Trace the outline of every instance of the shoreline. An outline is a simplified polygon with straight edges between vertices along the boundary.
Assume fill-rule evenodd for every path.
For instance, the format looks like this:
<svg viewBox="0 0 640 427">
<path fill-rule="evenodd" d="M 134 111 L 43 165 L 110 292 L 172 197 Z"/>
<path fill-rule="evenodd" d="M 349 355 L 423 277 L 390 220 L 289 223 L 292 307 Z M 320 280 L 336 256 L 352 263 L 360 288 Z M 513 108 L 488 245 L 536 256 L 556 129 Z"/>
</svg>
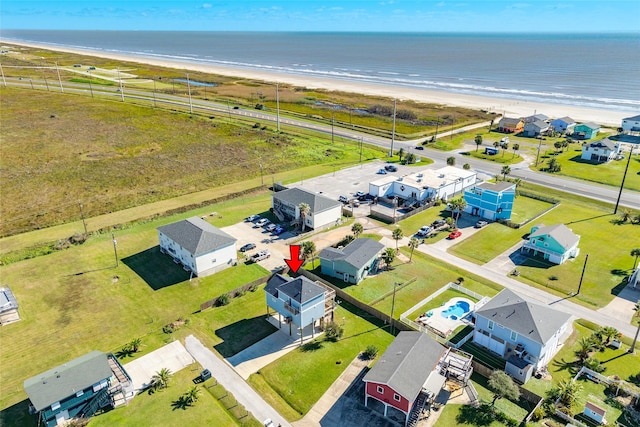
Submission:
<svg viewBox="0 0 640 427">
<path fill-rule="evenodd" d="M 54 46 L 41 43 L 22 42 L 0 39 L 0 43 L 83 55 L 164 67 L 181 70 L 202 72 L 210 74 L 259 80 L 264 82 L 283 83 L 304 88 L 356 93 L 371 96 L 379 96 L 426 103 L 489 111 L 510 117 L 523 117 L 539 113 L 555 118 L 567 116 L 579 122 L 593 122 L 616 128 L 620 126 L 623 118 L 634 115 L 633 113 L 603 109 L 592 108 L 474 95 L 408 87 L 323 77 L 305 76 L 294 74 L 197 63 L 186 61 L 152 58 L 130 54 L 108 52 L 62 46 Z"/>
</svg>

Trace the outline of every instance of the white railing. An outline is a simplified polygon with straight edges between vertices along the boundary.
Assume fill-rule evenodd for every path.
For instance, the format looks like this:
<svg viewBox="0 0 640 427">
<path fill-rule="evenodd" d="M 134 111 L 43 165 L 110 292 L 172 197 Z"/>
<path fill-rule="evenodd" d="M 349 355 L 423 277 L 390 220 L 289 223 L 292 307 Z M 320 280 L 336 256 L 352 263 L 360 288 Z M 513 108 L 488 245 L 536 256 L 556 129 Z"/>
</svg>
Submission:
<svg viewBox="0 0 640 427">
<path fill-rule="evenodd" d="M 422 300 L 406 311 L 402 313 L 400 317 L 406 317 L 410 314 L 414 312 L 419 308 L 423 306 L 444 292 L 449 289 L 453 289 L 460 292 L 470 296 L 480 301 L 475 304 L 476 309 L 485 304 L 490 299 L 483 295 L 479 294 L 453 282 L 450 282 L 429 296 Z"/>
</svg>

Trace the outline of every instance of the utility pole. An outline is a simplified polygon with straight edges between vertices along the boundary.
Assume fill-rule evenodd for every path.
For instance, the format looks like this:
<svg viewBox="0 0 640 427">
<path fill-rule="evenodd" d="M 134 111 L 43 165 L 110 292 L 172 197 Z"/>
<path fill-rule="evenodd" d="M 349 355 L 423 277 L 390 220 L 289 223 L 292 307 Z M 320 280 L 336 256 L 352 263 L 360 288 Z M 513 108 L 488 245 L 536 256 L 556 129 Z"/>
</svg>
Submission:
<svg viewBox="0 0 640 427">
<path fill-rule="evenodd" d="M 80 201 L 79 203 L 79 207 L 81 216 L 82 223 L 83 223 L 85 237 L 88 233 L 83 211 L 83 205 Z"/>
<path fill-rule="evenodd" d="M 117 242 L 114 236 L 114 233 L 110 233 L 112 234 L 112 239 L 114 251 L 116 266 L 115 264 L 116 269 L 119 265 L 119 262 L 117 252 Z"/>
<path fill-rule="evenodd" d="M 193 107 L 191 95 L 190 86 L 189 74 L 187 73 L 186 73 L 188 89 L 188 93 L 190 110 L 190 114 L 193 114 Z"/>
<path fill-rule="evenodd" d="M 118 68 L 117 66 L 117 72 L 120 88 L 121 98 L 122 102 L 125 102 L 124 95 L 122 80 L 120 76 L 119 66 Z"/>
<path fill-rule="evenodd" d="M 331 136 L 332 146 L 334 143 L 334 120 L 335 114 L 336 113 L 332 112 L 331 130 Z"/>
<path fill-rule="evenodd" d="M 436 125 L 435 133 L 434 138 L 434 143 L 437 139 L 437 137 L 439 125 L 439 116 L 437 116 Z"/>
<path fill-rule="evenodd" d="M 362 156 L 363 142 L 363 138 L 361 135 L 360 140 L 360 157 L 359 161 L 362 168 Z"/>
<path fill-rule="evenodd" d="M 390 319 L 390 331 L 393 336 L 395 327 L 394 329 L 393 317 L 395 304 L 396 288 L 398 283 L 394 281 L 394 286 L 393 293 L 391 310 Z"/>
<path fill-rule="evenodd" d="M 535 163 L 535 167 L 537 167 L 539 160 L 540 151 L 541 147 L 542 140 L 540 140 L 539 143 L 537 151 L 536 161 Z"/>
<path fill-rule="evenodd" d="M 1 63 L 0 64 L 0 72 L 2 76 L 3 85 L 6 87 L 7 87 L 7 85 L 4 74 Z"/>
<path fill-rule="evenodd" d="M 64 90 L 61 82 L 61 78 L 59 70 L 58 64 L 59 63 L 55 62 L 56 69 L 58 78 L 59 79 L 59 83 L 61 91 L 61 93 L 64 93 Z"/>
<path fill-rule="evenodd" d="M 88 70 L 89 76 L 89 83 L 91 96 L 92 98 L 94 97 L 92 87 L 92 79 L 91 72 L 92 71 Z"/>
<path fill-rule="evenodd" d="M 586 267 L 589 255 L 587 254 L 585 259 L 581 275 L 579 283 L 579 286 L 576 295 L 579 295 L 580 293 L 581 288 Z"/>
<path fill-rule="evenodd" d="M 44 64 L 44 61 L 42 61 L 42 67 L 43 75 L 45 82 L 45 86 L 46 84 L 47 91 L 49 91 L 48 81 L 46 76 Z M 44 59 L 43 57 L 42 59 Z"/>
<path fill-rule="evenodd" d="M 628 160 L 625 169 L 621 184 L 614 211 L 614 215 L 617 214 L 618 209 L 626 177 L 631 159 L 633 152 L 633 146 L 631 146 Z"/>
<path fill-rule="evenodd" d="M 277 132 L 280 132 L 280 124 L 279 105 L 279 85 L 280 84 L 276 83 L 276 103 L 277 109 L 276 113 L 277 123 Z"/>
<path fill-rule="evenodd" d="M 156 81 L 154 77 L 153 82 L 154 87 L 153 91 L 154 107 L 154 109 L 157 105 L 156 104 Z"/>
<path fill-rule="evenodd" d="M 259 164 L 260 170 L 261 182 L 261 186 L 262 184 L 264 187 L 263 170 L 263 166 L 261 162 L 261 160 Z"/>
<path fill-rule="evenodd" d="M 394 143 L 395 137 L 396 113 L 396 108 L 397 102 L 395 98 L 394 99 L 393 119 L 392 126 L 392 134 L 391 145 L 389 154 L 389 158 L 393 156 Z"/>
</svg>

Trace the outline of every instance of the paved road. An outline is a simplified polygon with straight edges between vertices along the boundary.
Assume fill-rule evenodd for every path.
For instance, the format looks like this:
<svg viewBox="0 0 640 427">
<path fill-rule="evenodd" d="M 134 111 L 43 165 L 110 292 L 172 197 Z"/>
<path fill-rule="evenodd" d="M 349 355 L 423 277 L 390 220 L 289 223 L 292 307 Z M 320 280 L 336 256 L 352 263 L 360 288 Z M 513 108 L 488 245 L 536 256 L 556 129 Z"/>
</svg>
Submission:
<svg viewBox="0 0 640 427">
<path fill-rule="evenodd" d="M 194 336 L 190 334 L 185 341 L 185 346 L 187 350 L 203 367 L 210 370 L 214 378 L 232 394 L 238 402 L 242 404 L 249 411 L 261 422 L 267 419 L 271 419 L 277 427 L 278 423 L 283 427 L 291 427 L 291 425 L 274 409 L 250 386 L 224 361 L 216 356 L 212 351 L 207 348 Z"/>
</svg>

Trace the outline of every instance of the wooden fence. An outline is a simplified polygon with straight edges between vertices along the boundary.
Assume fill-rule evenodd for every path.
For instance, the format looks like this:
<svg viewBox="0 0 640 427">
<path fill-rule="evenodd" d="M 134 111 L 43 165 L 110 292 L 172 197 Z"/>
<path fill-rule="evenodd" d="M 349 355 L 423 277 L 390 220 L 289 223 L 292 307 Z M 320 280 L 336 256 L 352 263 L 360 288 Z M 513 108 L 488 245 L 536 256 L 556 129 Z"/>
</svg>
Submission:
<svg viewBox="0 0 640 427">
<path fill-rule="evenodd" d="M 256 287 L 261 285 L 266 282 L 272 276 L 269 274 L 252 281 L 225 293 L 229 295 L 230 300 L 255 288 Z M 200 311 L 203 311 L 209 308 L 216 306 L 219 299 L 223 294 L 221 294 L 214 298 L 202 303 L 200 307 Z"/>
</svg>

